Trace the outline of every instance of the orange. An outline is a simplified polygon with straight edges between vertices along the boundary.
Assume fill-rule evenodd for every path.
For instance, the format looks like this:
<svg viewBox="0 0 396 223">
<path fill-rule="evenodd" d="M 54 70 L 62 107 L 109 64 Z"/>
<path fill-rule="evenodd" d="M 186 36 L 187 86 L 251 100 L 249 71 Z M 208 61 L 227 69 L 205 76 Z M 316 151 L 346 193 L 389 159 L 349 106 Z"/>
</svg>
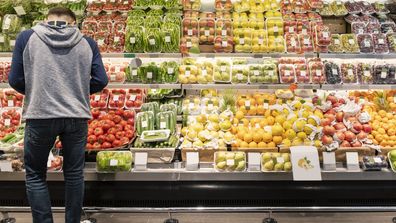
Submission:
<svg viewBox="0 0 396 223">
<path fill-rule="evenodd" d="M 252 142 L 253 138 L 251 134 L 247 133 L 246 135 L 245 133 L 243 140 L 248 143 Z"/>
<path fill-rule="evenodd" d="M 257 143 L 260 143 L 262 140 L 262 135 L 257 132 L 253 134 L 253 141 Z"/>
<path fill-rule="evenodd" d="M 250 142 L 249 144 L 249 148 L 257 148 L 257 144 L 254 142 Z"/>
<path fill-rule="evenodd" d="M 282 136 L 273 136 L 273 142 L 277 145 L 281 144 L 282 140 L 283 140 Z"/>
<path fill-rule="evenodd" d="M 249 146 L 249 144 L 243 141 L 240 143 L 240 148 L 248 148 Z"/>
<path fill-rule="evenodd" d="M 384 128 L 380 128 L 377 130 L 379 134 L 386 134 L 386 132 Z"/>
<path fill-rule="evenodd" d="M 264 115 L 265 111 L 264 106 L 262 105 L 258 105 L 257 108 L 257 114 L 260 115 Z"/>
<path fill-rule="evenodd" d="M 387 130 L 387 134 L 390 136 L 395 136 L 396 134 L 396 129 L 394 128 L 390 128 Z"/>
<path fill-rule="evenodd" d="M 375 136 L 375 140 L 379 142 L 379 143 L 383 141 L 384 138 L 383 135 L 377 134 L 379 135 Z"/>
<path fill-rule="evenodd" d="M 235 119 L 236 117 L 239 121 L 240 120 L 244 118 L 244 113 L 241 111 L 237 111 L 235 115 Z"/>
<path fill-rule="evenodd" d="M 267 144 L 267 148 L 271 148 L 276 147 L 275 143 L 273 142 L 271 142 Z"/>
<path fill-rule="evenodd" d="M 270 126 L 274 125 L 275 121 L 275 118 L 271 116 L 269 117 L 267 117 L 268 126 L 269 124 Z"/>
<path fill-rule="evenodd" d="M 237 137 L 242 140 L 244 139 L 244 135 L 247 133 L 244 131 L 240 131 L 237 133 Z"/>
<path fill-rule="evenodd" d="M 266 148 L 267 144 L 263 142 L 259 142 L 257 146 L 259 148 Z"/>
<path fill-rule="evenodd" d="M 247 114 L 249 115 L 253 115 L 252 116 L 257 114 L 257 107 L 253 105 L 251 107 L 250 105 L 250 110 L 247 110 Z"/>
<path fill-rule="evenodd" d="M 386 116 L 387 112 L 383 110 L 381 110 L 377 113 L 383 118 Z"/>
</svg>

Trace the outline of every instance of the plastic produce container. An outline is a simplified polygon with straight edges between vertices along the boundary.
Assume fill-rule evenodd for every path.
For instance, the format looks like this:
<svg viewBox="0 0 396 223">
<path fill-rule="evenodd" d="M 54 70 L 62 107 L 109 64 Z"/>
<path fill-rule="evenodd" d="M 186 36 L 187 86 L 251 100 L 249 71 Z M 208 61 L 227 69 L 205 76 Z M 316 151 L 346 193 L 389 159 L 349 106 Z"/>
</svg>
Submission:
<svg viewBox="0 0 396 223">
<path fill-rule="evenodd" d="M 96 162 L 96 167 L 98 172 L 128 172 L 132 170 L 133 157 L 132 153 L 129 151 L 101 151 L 97 153 Z"/>
<path fill-rule="evenodd" d="M 341 35 L 337 34 L 332 34 L 331 37 L 331 43 L 328 48 L 329 50 L 329 52 L 336 53 L 342 53 L 343 51 L 342 43 L 341 39 Z"/>
<path fill-rule="evenodd" d="M 342 63 L 341 66 L 341 71 L 342 79 L 344 84 L 357 84 L 358 82 L 357 72 L 357 68 L 356 68 L 355 64 L 351 63 Z"/>
<path fill-rule="evenodd" d="M 325 68 L 326 80 L 328 84 L 338 84 L 342 83 L 341 74 L 341 70 L 339 66 L 336 63 L 332 62 L 325 62 Z"/>
<path fill-rule="evenodd" d="M 247 66 L 243 65 L 234 65 L 232 69 L 232 83 L 235 84 L 245 84 L 249 82 L 249 69 Z"/>
<path fill-rule="evenodd" d="M 292 53 L 300 53 L 301 49 L 300 42 L 297 34 L 286 34 L 285 36 L 286 48 L 287 52 Z"/>
<path fill-rule="evenodd" d="M 231 65 L 230 61 L 222 60 L 218 60 L 217 59 L 216 64 L 213 77 L 214 82 L 219 83 L 230 83 L 231 81 Z"/>
<path fill-rule="evenodd" d="M 314 49 L 313 42 L 310 35 L 304 34 L 300 34 L 298 35 L 301 48 L 301 52 L 303 53 L 307 53 L 314 52 Z"/>
<path fill-rule="evenodd" d="M 374 51 L 374 45 L 372 37 L 370 34 L 359 34 L 357 37 L 358 42 L 359 44 L 360 52 L 363 53 L 373 53 Z"/>
<path fill-rule="evenodd" d="M 103 108 L 101 109 L 107 108 L 107 105 L 109 97 L 109 91 L 108 89 L 104 89 L 102 92 L 94 94 L 90 96 L 90 103 L 92 108 Z"/>
<path fill-rule="evenodd" d="M 295 75 L 295 70 L 293 65 L 291 64 L 279 64 L 279 70 L 280 82 L 282 83 L 286 83 L 291 84 L 289 83 L 294 83 L 296 82 Z"/>
<path fill-rule="evenodd" d="M 385 35 L 385 34 L 380 33 L 382 34 L 374 34 L 372 35 L 373 39 L 374 47 L 374 52 L 377 54 L 385 54 L 389 53 L 389 47 L 388 49 L 387 39 Z"/>
<path fill-rule="evenodd" d="M 341 37 L 342 44 L 344 52 L 351 53 L 358 53 L 359 51 L 359 45 L 357 40 L 356 35 L 352 34 L 342 34 Z"/>
<path fill-rule="evenodd" d="M 323 63 L 318 61 L 313 61 L 309 62 L 309 68 L 310 74 L 312 81 L 312 83 L 317 84 L 321 84 L 325 83 L 326 79 L 324 68 L 325 68 Z"/>
<path fill-rule="evenodd" d="M 305 64 L 296 64 L 294 65 L 295 69 L 297 83 L 307 83 L 307 84 L 311 82 L 311 78 L 308 66 L 304 63 Z"/>
<path fill-rule="evenodd" d="M 246 170 L 246 154 L 243 152 L 215 152 L 214 157 L 215 169 L 218 171 L 227 171 L 232 172 L 236 171 L 240 172 Z"/>
<path fill-rule="evenodd" d="M 373 67 L 371 64 L 367 63 L 359 63 L 357 66 L 357 73 L 359 78 L 359 82 L 362 84 L 372 84 L 373 82 Z"/>
</svg>

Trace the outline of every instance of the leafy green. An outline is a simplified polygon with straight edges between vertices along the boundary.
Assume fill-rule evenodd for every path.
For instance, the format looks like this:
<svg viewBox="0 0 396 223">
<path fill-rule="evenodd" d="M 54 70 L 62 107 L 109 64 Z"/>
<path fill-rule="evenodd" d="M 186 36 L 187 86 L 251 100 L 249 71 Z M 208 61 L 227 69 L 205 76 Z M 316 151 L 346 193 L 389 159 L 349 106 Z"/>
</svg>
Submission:
<svg viewBox="0 0 396 223">
<path fill-rule="evenodd" d="M 125 47 L 126 52 L 140 53 L 144 52 L 144 28 L 142 27 L 131 27 L 127 26 L 126 32 Z"/>
<path fill-rule="evenodd" d="M 144 37 L 145 51 L 147 53 L 156 53 L 161 52 L 162 41 L 160 29 L 156 28 L 150 28 L 152 29 L 147 29 L 146 28 Z"/>
</svg>

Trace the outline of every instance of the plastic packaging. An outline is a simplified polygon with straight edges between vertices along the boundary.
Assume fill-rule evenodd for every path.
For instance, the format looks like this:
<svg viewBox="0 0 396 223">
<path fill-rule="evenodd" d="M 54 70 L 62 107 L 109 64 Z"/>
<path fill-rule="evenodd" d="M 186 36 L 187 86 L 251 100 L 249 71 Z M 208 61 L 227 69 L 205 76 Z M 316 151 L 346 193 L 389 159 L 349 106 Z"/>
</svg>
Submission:
<svg viewBox="0 0 396 223">
<path fill-rule="evenodd" d="M 381 33 L 381 25 L 379 23 L 375 22 L 369 22 L 366 27 L 365 33 L 366 31 L 366 33 L 377 34 Z"/>
<path fill-rule="evenodd" d="M 218 171 L 229 171 L 231 172 L 236 171 L 240 172 L 246 170 L 246 154 L 243 152 L 215 152 L 214 157 L 215 169 Z"/>
<path fill-rule="evenodd" d="M 322 16 L 331 16 L 333 15 L 333 11 L 330 4 L 328 2 L 324 2 L 323 7 L 319 10 L 319 14 Z"/>
<path fill-rule="evenodd" d="M 387 22 L 385 23 L 381 23 L 381 32 L 386 34 L 387 33 L 395 33 L 396 31 L 396 24 L 393 22 Z"/>
<path fill-rule="evenodd" d="M 199 38 L 195 36 L 191 36 L 193 37 L 182 37 L 180 43 L 180 52 L 184 54 L 195 53 L 199 53 Z"/>
<path fill-rule="evenodd" d="M 374 45 L 372 37 L 370 34 L 359 34 L 357 37 L 359 45 L 360 51 L 362 53 L 373 53 L 374 51 Z"/>
<path fill-rule="evenodd" d="M 235 47 L 235 52 L 243 52 L 247 53 L 251 52 L 252 48 L 252 29 L 248 28 L 238 28 L 233 30 Z"/>
<path fill-rule="evenodd" d="M 286 46 L 287 52 L 292 53 L 300 53 L 301 50 L 300 43 L 299 39 L 297 34 L 286 34 L 285 36 Z"/>
<path fill-rule="evenodd" d="M 371 64 L 367 63 L 359 63 L 357 66 L 357 73 L 359 78 L 359 82 L 362 84 L 372 84 L 373 82 L 373 68 Z"/>
<path fill-rule="evenodd" d="M 341 76 L 341 72 L 340 68 L 336 63 L 332 62 L 326 62 L 325 64 L 325 68 L 326 80 L 328 84 L 340 84 L 342 81 Z"/>
<path fill-rule="evenodd" d="M 331 44 L 329 46 L 329 52 L 335 53 L 339 53 L 343 52 L 341 37 L 339 34 L 332 34 L 331 37 Z"/>
<path fill-rule="evenodd" d="M 183 9 L 186 10 L 190 10 L 199 11 L 201 8 L 201 1 L 199 0 L 183 0 Z"/>
<path fill-rule="evenodd" d="M 305 64 L 295 64 L 295 70 L 297 83 L 307 83 L 307 84 L 311 82 L 311 78 L 308 66 L 304 63 Z"/>
<path fill-rule="evenodd" d="M 289 64 L 279 64 L 279 68 L 280 82 L 283 83 L 294 83 L 296 82 L 295 77 L 295 70 L 293 65 Z"/>
<path fill-rule="evenodd" d="M 294 13 L 305 13 L 311 9 L 306 0 L 296 0 L 292 1 L 291 7 L 292 7 Z"/>
<path fill-rule="evenodd" d="M 175 53 L 179 51 L 180 41 L 180 28 L 178 25 L 174 24 L 166 24 L 166 27 L 163 26 L 161 29 L 162 35 L 162 51 L 166 53 Z"/>
<path fill-rule="evenodd" d="M 231 0 L 215 0 L 215 7 L 216 11 L 230 11 L 232 8 L 232 4 Z"/>
<path fill-rule="evenodd" d="M 366 28 L 366 24 L 363 22 L 353 22 L 351 25 L 352 33 L 357 34 L 362 34 L 364 33 Z"/>
<path fill-rule="evenodd" d="M 376 13 L 379 14 L 386 14 L 390 13 L 390 12 L 386 7 L 384 2 L 375 1 L 377 2 L 373 3 L 373 7 L 374 7 Z"/>
<path fill-rule="evenodd" d="M 179 79 L 180 83 L 185 84 L 192 84 L 197 83 L 198 70 L 197 66 L 193 65 L 180 65 L 179 68 Z"/>
<path fill-rule="evenodd" d="M 231 81 L 231 64 L 229 61 L 223 60 L 217 60 L 213 77 L 214 82 L 223 83 L 230 83 Z"/>
<path fill-rule="evenodd" d="M 285 46 L 285 42 L 283 36 L 269 36 L 268 39 L 268 52 L 271 53 L 284 53 L 286 49 Z"/>
<path fill-rule="evenodd" d="M 147 143 L 148 142 L 159 142 L 168 140 L 171 132 L 169 129 L 166 129 L 162 130 L 157 130 L 143 131 L 141 136 L 140 138 L 143 142 Z"/>
<path fill-rule="evenodd" d="M 215 23 L 215 36 L 231 36 L 232 34 L 232 21 L 228 19 L 217 19 Z"/>
<path fill-rule="evenodd" d="M 388 164 L 385 158 L 385 156 L 363 156 L 363 160 L 362 164 L 363 170 L 370 171 L 380 171 L 384 168 L 388 168 Z"/>
<path fill-rule="evenodd" d="M 253 30 L 252 33 L 252 52 L 255 53 L 264 53 L 268 51 L 267 43 L 268 45 L 267 32 L 264 30 Z"/>
<path fill-rule="evenodd" d="M 3 18 L 2 29 L 3 33 L 17 33 L 19 32 L 22 25 L 22 22 L 20 18 L 15 14 L 5 14 Z"/>
<path fill-rule="evenodd" d="M 322 62 L 316 61 L 312 61 L 310 62 L 309 63 L 309 68 L 310 74 L 312 81 L 312 83 L 317 84 L 321 84 L 325 83 L 326 79 L 326 77 L 324 69 L 324 65 Z"/>
<path fill-rule="evenodd" d="M 326 46 L 330 45 L 331 41 L 331 37 L 329 27 L 328 27 L 324 25 L 317 25 L 315 26 L 316 40 L 316 44 L 319 46 Z"/>
<path fill-rule="evenodd" d="M 212 44 L 214 43 L 215 31 L 215 20 L 213 19 L 206 19 L 208 18 L 202 19 L 202 17 L 199 21 L 199 32 L 200 44 Z"/>
<path fill-rule="evenodd" d="M 90 96 L 90 104 L 92 108 L 102 108 L 102 109 L 107 107 L 107 105 L 109 97 L 109 91 L 108 89 L 104 89 L 102 92 L 94 94 Z"/>
<path fill-rule="evenodd" d="M 199 97 L 194 97 L 190 96 L 190 97 L 184 99 L 182 105 L 183 114 L 193 115 L 197 115 L 200 114 L 201 110 L 201 101 Z"/>
<path fill-rule="evenodd" d="M 214 51 L 214 52 L 219 53 L 231 53 L 233 50 L 234 42 L 232 37 L 228 36 L 223 37 L 221 36 L 217 36 L 216 38 L 215 36 Z"/>
<path fill-rule="evenodd" d="M 356 35 L 352 34 L 342 34 L 341 37 L 341 39 L 343 47 L 344 52 L 352 53 L 356 53 L 359 52 L 359 45 L 357 40 Z"/>
<path fill-rule="evenodd" d="M 144 101 L 144 97 L 143 90 L 141 89 L 129 89 L 127 94 L 126 97 L 125 108 L 130 109 L 141 109 L 142 105 Z"/>
<path fill-rule="evenodd" d="M 148 53 L 158 53 L 162 51 L 162 34 L 160 29 L 158 28 L 150 28 L 145 30 L 144 40 L 145 46 L 145 52 Z"/>
<path fill-rule="evenodd" d="M 348 14 L 348 10 L 347 9 L 342 1 L 336 0 L 331 3 L 331 8 L 334 15 L 335 16 L 344 16 Z"/>
<path fill-rule="evenodd" d="M 132 167 L 133 159 L 132 153 L 129 151 L 101 151 L 97 153 L 96 162 L 96 167 L 98 172 L 127 172 L 131 171 Z"/>
<path fill-rule="evenodd" d="M 396 82 L 396 75 L 395 77 L 396 71 L 396 66 L 388 64 L 385 64 L 381 65 L 376 65 L 374 68 L 374 83 L 377 84 L 395 84 Z"/>
<path fill-rule="evenodd" d="M 313 52 L 314 50 L 313 42 L 310 35 L 304 34 L 299 34 L 298 37 L 299 37 L 299 41 L 301 46 L 301 51 L 302 53 L 306 53 Z"/>
<path fill-rule="evenodd" d="M 382 34 L 374 34 L 372 35 L 373 39 L 374 47 L 374 52 L 378 54 L 384 54 L 389 53 L 389 49 L 388 47 L 386 35 L 381 33 Z"/>
<path fill-rule="evenodd" d="M 263 68 L 264 82 L 269 84 L 272 83 L 272 84 L 279 83 L 278 71 L 277 66 L 276 64 L 270 61 L 264 61 L 263 64 Z"/>
<path fill-rule="evenodd" d="M 362 12 L 362 8 L 360 3 L 355 1 L 347 1 L 346 3 L 345 1 L 345 6 L 347 9 L 349 14 L 358 14 Z"/>
<path fill-rule="evenodd" d="M 199 24 L 198 20 L 193 18 L 184 18 L 182 24 L 183 22 L 183 32 L 182 32 L 184 36 L 198 36 Z"/>
<path fill-rule="evenodd" d="M 387 36 L 387 42 L 389 47 L 389 51 L 392 53 L 395 53 L 396 51 L 396 33 L 388 33 Z"/>
<path fill-rule="evenodd" d="M 126 52 L 131 52 L 140 53 L 144 52 L 144 28 L 141 26 L 137 27 L 127 27 L 126 32 L 126 37 L 125 48 Z"/>
<path fill-rule="evenodd" d="M 247 66 L 243 65 L 234 65 L 232 69 L 232 83 L 235 84 L 245 84 L 249 82 L 249 69 Z"/>
<path fill-rule="evenodd" d="M 355 65 L 351 63 L 344 63 L 342 64 L 341 65 L 341 72 L 343 83 L 348 84 L 354 84 L 358 83 L 357 73 L 357 69 Z"/>
<path fill-rule="evenodd" d="M 276 36 L 280 35 L 283 36 L 284 34 L 284 28 L 283 19 L 279 18 L 269 18 L 266 20 L 266 24 L 268 35 L 269 36 Z"/>
<path fill-rule="evenodd" d="M 145 112 L 141 112 L 137 114 L 136 119 L 136 132 L 139 136 L 140 135 L 145 131 L 148 131 L 156 129 L 155 128 L 155 122 L 154 113 L 151 111 L 147 111 Z"/>
<path fill-rule="evenodd" d="M 361 3 L 362 10 L 362 14 L 371 15 L 369 14 L 373 14 L 377 11 L 375 9 L 369 2 L 363 1 L 362 5 Z"/>
</svg>

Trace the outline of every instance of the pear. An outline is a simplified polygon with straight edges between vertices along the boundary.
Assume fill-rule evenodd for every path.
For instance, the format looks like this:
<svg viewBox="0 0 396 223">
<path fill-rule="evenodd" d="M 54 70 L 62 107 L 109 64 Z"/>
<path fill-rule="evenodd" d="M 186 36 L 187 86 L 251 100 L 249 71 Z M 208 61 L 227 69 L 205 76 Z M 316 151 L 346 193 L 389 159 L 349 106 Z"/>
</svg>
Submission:
<svg viewBox="0 0 396 223">
<path fill-rule="evenodd" d="M 244 160 L 245 156 L 246 155 L 242 152 L 237 152 L 235 156 L 235 160 L 239 162 Z"/>
<path fill-rule="evenodd" d="M 276 165 L 275 163 L 274 170 L 277 171 L 282 171 L 284 168 L 284 164 L 282 163 L 277 163 Z"/>
<path fill-rule="evenodd" d="M 241 171 L 245 169 L 246 164 L 245 161 L 239 161 L 237 166 L 236 169 L 237 171 Z"/>
<path fill-rule="evenodd" d="M 284 170 L 287 171 L 291 171 L 292 170 L 292 166 L 291 162 L 285 162 L 284 165 Z"/>
<path fill-rule="evenodd" d="M 284 162 L 290 162 L 290 154 L 288 153 L 283 153 L 282 156 L 284 160 Z"/>
<path fill-rule="evenodd" d="M 265 170 L 270 171 L 272 171 L 274 168 L 274 163 L 271 159 L 270 161 L 266 162 L 264 165 Z"/>
<path fill-rule="evenodd" d="M 216 165 L 217 168 L 222 170 L 225 169 L 226 165 L 226 162 L 224 161 L 220 162 L 219 161 Z"/>
</svg>

